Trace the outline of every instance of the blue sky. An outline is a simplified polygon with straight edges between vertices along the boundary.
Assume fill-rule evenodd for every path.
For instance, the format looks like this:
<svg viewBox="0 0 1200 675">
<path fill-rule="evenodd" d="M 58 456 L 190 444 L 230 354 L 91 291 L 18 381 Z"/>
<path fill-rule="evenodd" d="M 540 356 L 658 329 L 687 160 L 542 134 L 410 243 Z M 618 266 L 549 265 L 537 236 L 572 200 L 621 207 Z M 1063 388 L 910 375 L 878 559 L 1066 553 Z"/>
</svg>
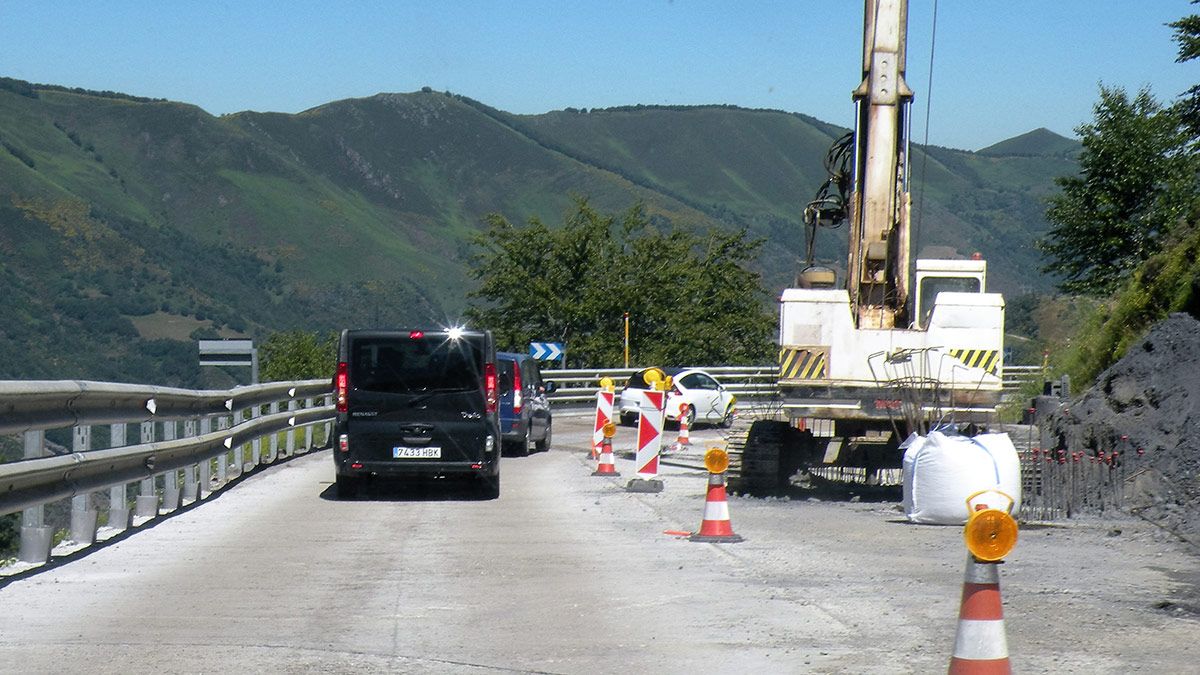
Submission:
<svg viewBox="0 0 1200 675">
<path fill-rule="evenodd" d="M 861 78 L 861 1 L 728 2 L 688 0 L 513 2 L 394 1 L 256 2 L 252 0 L 67 2 L 4 0 L 0 4 L 0 75 L 47 83 L 164 98 L 196 104 L 215 115 L 246 110 L 296 112 L 337 99 L 431 87 L 463 94 L 516 114 L 634 104 L 731 104 L 799 112 L 848 127 L 854 118 L 849 94 Z M 1090 118 L 1100 82 L 1133 91 L 1146 86 L 1166 101 L 1200 81 L 1200 63 L 1177 64 L 1168 22 L 1200 9 L 1184 0 L 944 0 L 938 3 L 937 36 L 930 89 L 930 50 L 934 0 L 910 0 L 908 81 L 917 94 L 913 130 L 914 142 L 924 142 L 927 105 L 930 144 L 973 150 L 1042 126 L 1066 136 Z"/>
</svg>

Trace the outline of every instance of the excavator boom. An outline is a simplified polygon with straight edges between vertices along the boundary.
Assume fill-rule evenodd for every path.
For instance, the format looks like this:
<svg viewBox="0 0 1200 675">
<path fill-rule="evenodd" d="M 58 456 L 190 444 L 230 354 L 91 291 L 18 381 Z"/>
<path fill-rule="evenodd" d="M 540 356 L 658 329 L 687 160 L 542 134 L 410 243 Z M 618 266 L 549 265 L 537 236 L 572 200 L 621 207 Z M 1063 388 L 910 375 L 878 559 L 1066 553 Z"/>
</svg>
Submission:
<svg viewBox="0 0 1200 675">
<path fill-rule="evenodd" d="M 905 309 L 909 293 L 909 223 L 910 201 L 907 185 L 907 117 L 913 94 L 905 81 L 907 10 L 907 0 L 865 0 L 862 82 L 853 95 L 856 105 L 856 149 L 853 188 L 850 200 L 850 235 L 847 285 L 858 326 L 864 328 L 908 327 Z"/>
</svg>

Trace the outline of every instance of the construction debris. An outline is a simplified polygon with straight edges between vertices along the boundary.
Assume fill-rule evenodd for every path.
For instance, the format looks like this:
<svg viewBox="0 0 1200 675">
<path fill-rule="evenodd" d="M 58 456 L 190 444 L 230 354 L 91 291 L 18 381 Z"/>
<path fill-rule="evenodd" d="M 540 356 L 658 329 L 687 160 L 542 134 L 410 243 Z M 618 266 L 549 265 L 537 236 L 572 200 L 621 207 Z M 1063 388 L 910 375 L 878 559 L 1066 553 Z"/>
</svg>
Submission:
<svg viewBox="0 0 1200 675">
<path fill-rule="evenodd" d="M 1081 453 L 1087 461 L 1105 461 L 1120 478 L 1115 484 L 1121 495 L 1116 505 L 1200 546 L 1200 321 L 1187 314 L 1178 313 L 1157 324 L 1118 361 L 1100 375 L 1093 387 L 1054 413 L 1042 425 L 1042 446 L 1045 452 Z"/>
</svg>

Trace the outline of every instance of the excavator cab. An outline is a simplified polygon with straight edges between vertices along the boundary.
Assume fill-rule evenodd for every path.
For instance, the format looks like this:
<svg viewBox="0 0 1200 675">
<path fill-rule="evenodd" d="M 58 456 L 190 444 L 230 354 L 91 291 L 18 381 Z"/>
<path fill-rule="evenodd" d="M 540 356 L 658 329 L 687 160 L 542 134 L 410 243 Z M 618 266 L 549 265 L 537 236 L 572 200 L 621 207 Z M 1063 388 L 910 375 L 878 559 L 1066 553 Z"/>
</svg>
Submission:
<svg viewBox="0 0 1200 675">
<path fill-rule="evenodd" d="M 945 292 L 968 293 L 985 293 L 986 263 L 976 253 L 971 260 L 936 259 L 917 259 L 916 264 L 916 287 L 914 315 L 916 323 L 915 328 L 921 330 L 927 329 L 939 293 Z"/>
</svg>

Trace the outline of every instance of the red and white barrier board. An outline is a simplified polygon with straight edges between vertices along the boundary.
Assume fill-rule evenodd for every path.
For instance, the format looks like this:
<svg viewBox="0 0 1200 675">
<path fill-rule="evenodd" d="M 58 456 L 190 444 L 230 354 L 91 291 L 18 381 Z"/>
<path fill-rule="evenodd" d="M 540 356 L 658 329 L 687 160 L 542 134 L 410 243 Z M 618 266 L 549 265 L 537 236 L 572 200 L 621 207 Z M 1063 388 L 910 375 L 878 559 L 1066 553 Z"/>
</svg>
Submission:
<svg viewBox="0 0 1200 675">
<path fill-rule="evenodd" d="M 614 395 L 613 391 L 601 390 L 597 392 L 597 404 L 595 416 L 593 439 L 593 457 L 599 456 L 601 449 L 604 438 L 603 429 L 606 424 L 613 421 Z"/>
<path fill-rule="evenodd" d="M 635 461 L 638 475 L 644 478 L 655 478 L 658 472 L 658 461 L 662 443 L 662 434 L 666 393 L 662 391 L 644 390 L 639 405 L 639 418 L 637 434 L 637 445 Z"/>
</svg>

